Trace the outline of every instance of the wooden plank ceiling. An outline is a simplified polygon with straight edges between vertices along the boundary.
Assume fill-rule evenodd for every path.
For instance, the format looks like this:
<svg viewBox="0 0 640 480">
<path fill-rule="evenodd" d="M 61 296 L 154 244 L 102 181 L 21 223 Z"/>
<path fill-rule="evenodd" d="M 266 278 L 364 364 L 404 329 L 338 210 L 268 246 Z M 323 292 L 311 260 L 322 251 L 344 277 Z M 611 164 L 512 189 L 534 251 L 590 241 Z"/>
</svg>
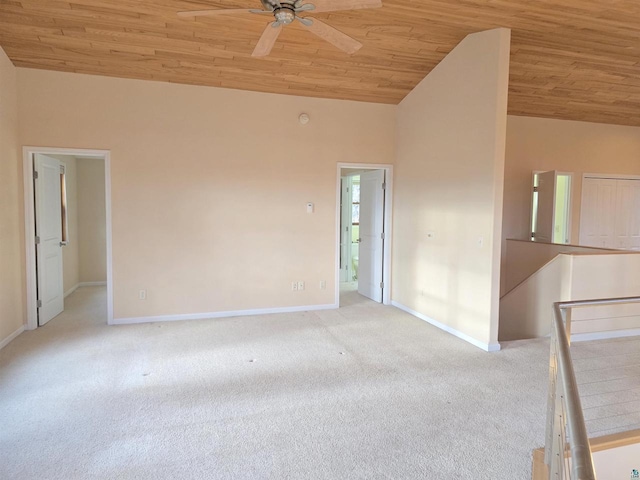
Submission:
<svg viewBox="0 0 640 480">
<path fill-rule="evenodd" d="M 0 44 L 16 66 L 309 96 L 396 104 L 458 43 L 468 34 L 501 26 L 512 28 L 509 113 L 514 114 L 640 126 L 640 3 L 636 0 L 383 0 L 383 8 L 312 14 L 363 43 L 363 48 L 351 57 L 294 24 L 285 27 L 268 58 L 252 58 L 250 54 L 270 17 L 248 14 L 193 18 L 177 18 L 176 11 L 212 8 L 261 8 L 259 0 L 73 0 L 0 0 Z"/>
</svg>

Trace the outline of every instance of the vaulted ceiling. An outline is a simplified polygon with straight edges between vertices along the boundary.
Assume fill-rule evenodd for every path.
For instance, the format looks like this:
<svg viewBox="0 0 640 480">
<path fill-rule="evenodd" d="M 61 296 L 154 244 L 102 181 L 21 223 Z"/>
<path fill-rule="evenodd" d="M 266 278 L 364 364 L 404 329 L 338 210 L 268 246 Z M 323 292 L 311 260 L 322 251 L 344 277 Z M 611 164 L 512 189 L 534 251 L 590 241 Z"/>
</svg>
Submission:
<svg viewBox="0 0 640 480">
<path fill-rule="evenodd" d="M 0 45 L 16 66 L 252 90 L 257 91 L 396 104 L 467 34 L 497 27 L 512 28 L 509 106 L 511 114 L 640 126 L 640 3 L 636 0 L 383 0 L 383 8 L 308 14 L 329 24 L 364 44 L 354 55 L 348 55 L 294 23 L 284 27 L 269 57 L 257 58 L 250 56 L 270 17 L 246 14 L 191 18 L 178 18 L 177 11 L 216 8 L 261 8 L 260 0 L 74 0 L 0 0 Z"/>
</svg>

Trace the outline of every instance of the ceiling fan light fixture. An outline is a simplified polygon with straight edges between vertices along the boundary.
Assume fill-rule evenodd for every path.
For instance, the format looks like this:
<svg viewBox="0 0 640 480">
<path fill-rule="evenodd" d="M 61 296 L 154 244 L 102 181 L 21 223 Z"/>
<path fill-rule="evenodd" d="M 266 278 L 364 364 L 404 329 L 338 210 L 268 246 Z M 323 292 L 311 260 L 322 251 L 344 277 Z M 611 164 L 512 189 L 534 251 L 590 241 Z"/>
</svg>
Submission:
<svg viewBox="0 0 640 480">
<path fill-rule="evenodd" d="M 287 25 L 291 23 L 295 20 L 295 10 L 291 9 L 286 6 L 282 6 L 282 7 L 275 10 L 274 14 L 276 21 L 282 24 Z"/>
</svg>

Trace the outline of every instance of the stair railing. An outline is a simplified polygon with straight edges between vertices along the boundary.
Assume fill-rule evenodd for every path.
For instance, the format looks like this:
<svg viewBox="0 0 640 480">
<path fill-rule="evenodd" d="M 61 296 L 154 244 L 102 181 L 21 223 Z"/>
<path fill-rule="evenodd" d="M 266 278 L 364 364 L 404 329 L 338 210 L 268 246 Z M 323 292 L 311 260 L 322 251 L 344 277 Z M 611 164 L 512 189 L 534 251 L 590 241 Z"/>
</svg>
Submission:
<svg viewBox="0 0 640 480">
<path fill-rule="evenodd" d="M 596 480 L 591 452 L 570 351 L 570 308 L 579 307 L 640 302 L 640 297 L 614 298 L 559 302 L 554 303 L 554 318 L 551 331 L 550 364 L 545 453 L 545 462 L 548 467 L 549 479 L 560 480 L 566 478 L 576 480 Z"/>
</svg>

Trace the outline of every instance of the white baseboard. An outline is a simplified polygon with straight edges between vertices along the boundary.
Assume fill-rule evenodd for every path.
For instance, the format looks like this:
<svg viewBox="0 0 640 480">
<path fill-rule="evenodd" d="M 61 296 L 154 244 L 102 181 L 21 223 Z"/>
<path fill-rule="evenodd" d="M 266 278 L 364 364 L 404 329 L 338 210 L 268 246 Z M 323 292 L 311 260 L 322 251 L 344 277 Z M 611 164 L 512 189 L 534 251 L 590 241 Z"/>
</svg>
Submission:
<svg viewBox="0 0 640 480">
<path fill-rule="evenodd" d="M 99 281 L 95 282 L 80 282 L 78 283 L 63 294 L 65 298 L 67 297 L 77 290 L 77 289 L 81 287 L 94 286 L 106 286 L 106 281 Z"/>
<path fill-rule="evenodd" d="M 576 342 L 598 340 L 620 338 L 632 336 L 640 336 L 640 329 L 626 329 L 624 330 L 617 330 L 611 331 L 599 332 L 576 334 L 571 334 L 571 341 Z"/>
<path fill-rule="evenodd" d="M 18 336 L 25 331 L 25 327 L 23 324 L 22 326 L 12 333 L 7 337 L 4 339 L 0 341 L 0 350 L 10 343 L 13 340 Z"/>
<path fill-rule="evenodd" d="M 67 297 L 77 290 L 80 286 L 80 284 L 76 284 L 67 291 L 64 294 L 65 299 Z"/>
<path fill-rule="evenodd" d="M 339 306 L 335 304 L 324 304 L 322 305 L 300 306 L 242 310 L 233 311 L 213 312 L 200 313 L 137 317 L 121 318 L 114 318 L 110 325 L 119 325 L 158 322 L 190 320 L 212 319 L 219 318 L 243 316 L 249 316 L 279 313 L 287 313 L 307 311 L 335 309 Z"/>
<path fill-rule="evenodd" d="M 429 323 L 434 326 L 451 334 L 487 352 L 492 352 L 500 350 L 500 344 L 496 342 L 488 344 L 479 341 L 474 338 L 451 327 L 435 320 L 414 310 L 413 310 L 406 306 L 395 301 L 391 301 L 391 305 Z"/>
</svg>

